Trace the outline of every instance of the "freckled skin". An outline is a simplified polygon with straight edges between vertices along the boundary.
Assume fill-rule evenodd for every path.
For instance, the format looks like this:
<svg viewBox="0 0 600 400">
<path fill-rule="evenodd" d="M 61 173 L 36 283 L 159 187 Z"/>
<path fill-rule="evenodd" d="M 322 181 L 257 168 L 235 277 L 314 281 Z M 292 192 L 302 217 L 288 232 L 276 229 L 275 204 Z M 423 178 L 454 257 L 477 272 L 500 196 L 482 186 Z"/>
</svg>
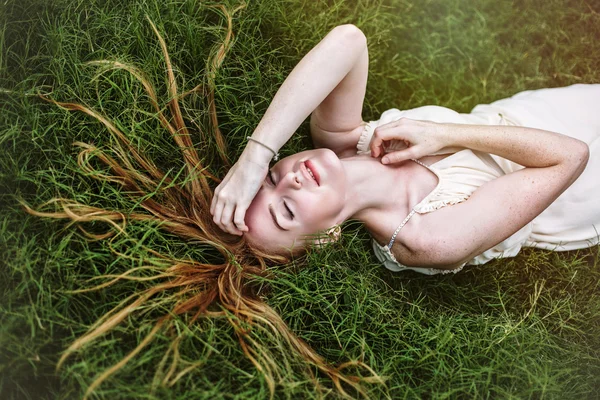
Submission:
<svg viewBox="0 0 600 400">
<path fill-rule="evenodd" d="M 549 131 L 515 126 L 503 126 L 444 124 L 402 118 L 376 128 L 370 146 L 371 156 L 391 165 L 401 163 L 409 159 L 418 159 L 448 148 L 469 149 L 499 156 L 526 167 L 483 184 L 465 201 L 414 218 L 403 228 L 392 250 L 399 260 L 406 265 L 453 268 L 503 241 L 538 215 L 575 181 L 585 168 L 590 151 L 584 142 Z M 343 25 L 334 29 L 300 61 L 280 88 L 252 136 L 273 149 L 280 149 L 302 122 L 310 115 L 311 133 L 315 146 L 331 149 L 337 156 L 356 154 L 356 146 L 364 123 L 361 116 L 368 74 L 368 53 L 366 36 L 354 25 Z M 288 179 L 282 189 L 263 188 L 248 210 L 249 227 L 248 239 L 257 243 L 287 247 L 295 245 L 307 235 L 339 222 L 338 210 L 347 206 L 345 194 L 348 188 L 324 185 L 321 191 L 290 192 L 295 180 Z M 285 221 L 287 213 L 278 200 L 286 195 L 297 209 L 298 219 Z M 406 149 L 384 155 L 379 153 L 385 141 L 406 142 Z M 399 197 L 399 208 L 406 208 L 411 192 L 422 187 L 418 181 L 401 182 L 408 188 L 408 196 Z M 273 204 L 287 231 L 278 231 L 270 220 L 268 205 Z M 261 146 L 248 147 L 244 151 L 254 148 L 268 157 L 273 155 Z M 384 176 L 372 175 L 373 182 L 385 184 Z M 378 235 L 390 237 L 394 229 L 390 227 Z M 410 228 L 418 222 L 419 230 Z M 425 237 L 423 232 L 434 233 Z M 372 204 L 375 209 L 382 204 Z"/>
<path fill-rule="evenodd" d="M 467 201 L 420 216 L 419 231 L 413 233 L 408 226 L 406 234 L 392 250 L 401 263 L 410 266 L 424 266 L 445 269 L 453 269 L 506 239 L 532 220 L 543 211 L 565 190 L 571 185 L 584 170 L 589 156 L 589 150 L 586 144 L 578 140 L 552 132 L 522 127 L 505 127 L 447 124 L 443 136 L 452 138 L 452 143 L 444 142 L 446 146 L 456 145 L 501 156 L 524 166 L 521 170 L 502 176 L 483 185 L 473 193 Z M 419 232 L 436 232 L 435 237 L 415 239 Z"/>
<path fill-rule="evenodd" d="M 579 141 L 555 133 L 526 128 L 502 129 L 490 136 L 494 140 L 484 141 L 478 135 L 482 132 L 496 127 L 455 125 L 449 128 L 459 130 L 451 134 L 458 141 L 452 145 L 470 146 L 479 151 L 492 151 L 528 167 L 488 182 L 475 191 L 467 201 L 419 216 L 419 230 L 414 232 L 408 227 L 399 237 L 392 250 L 398 259 L 405 265 L 452 269 L 506 239 L 538 215 L 562 193 L 582 172 L 589 156 L 587 146 L 581 146 Z M 312 157 L 317 165 L 328 165 L 322 172 L 322 186 L 309 185 L 310 181 L 304 181 L 298 186 L 293 186 L 293 176 L 300 180 L 306 179 L 298 170 L 298 163 L 306 159 L 309 152 L 297 154 L 276 164 L 274 168 L 277 187 L 264 186 L 247 212 L 247 222 L 251 229 L 247 236 L 249 240 L 289 249 L 295 246 L 303 246 L 307 236 L 329 227 L 336 222 L 339 210 L 344 206 L 346 188 L 341 183 L 342 172 L 338 164 L 339 160 L 330 150 L 320 149 Z M 267 205 L 276 203 L 283 196 L 289 198 L 296 208 L 297 220 L 281 222 L 290 230 L 283 232 L 275 227 Z M 530 148 L 529 152 L 519 152 L 519 156 L 514 156 L 502 146 L 502 141 L 520 141 L 519 148 Z M 538 150 L 532 137 L 536 134 L 545 137 L 544 142 L 551 149 L 549 154 Z M 278 206 L 278 214 L 281 219 L 286 214 L 282 207 Z M 428 239 L 422 237 L 422 232 L 436 232 Z M 282 183 L 287 173 L 289 183 Z M 373 180 L 384 179 L 380 176 L 373 176 Z M 409 181 L 405 186 L 412 187 Z"/>
</svg>

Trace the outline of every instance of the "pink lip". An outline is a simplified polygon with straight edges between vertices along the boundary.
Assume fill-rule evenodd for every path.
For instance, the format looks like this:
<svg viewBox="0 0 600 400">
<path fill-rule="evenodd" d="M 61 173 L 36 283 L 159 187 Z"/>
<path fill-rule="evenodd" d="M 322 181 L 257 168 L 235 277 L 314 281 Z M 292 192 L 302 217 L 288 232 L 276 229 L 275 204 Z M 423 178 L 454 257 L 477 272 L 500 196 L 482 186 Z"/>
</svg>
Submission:
<svg viewBox="0 0 600 400">
<path fill-rule="evenodd" d="M 306 181 L 315 181 L 310 175 L 308 171 L 307 167 L 305 164 L 305 162 L 301 162 L 300 165 L 300 169 Z"/>
<path fill-rule="evenodd" d="M 306 168 L 310 170 L 314 176 L 314 180 L 315 180 L 318 186 L 320 186 L 320 176 L 313 164 L 310 160 L 306 160 L 304 163 L 305 167 Z M 311 178 L 312 180 L 312 178 L 309 174 L 309 178 Z"/>
</svg>

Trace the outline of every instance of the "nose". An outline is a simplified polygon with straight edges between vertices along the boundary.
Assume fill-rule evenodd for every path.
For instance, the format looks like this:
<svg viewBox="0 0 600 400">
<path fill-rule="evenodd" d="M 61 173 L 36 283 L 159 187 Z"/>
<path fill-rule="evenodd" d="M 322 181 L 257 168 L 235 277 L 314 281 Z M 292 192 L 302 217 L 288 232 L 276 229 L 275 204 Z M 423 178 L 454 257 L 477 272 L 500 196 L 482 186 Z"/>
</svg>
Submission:
<svg viewBox="0 0 600 400">
<path fill-rule="evenodd" d="M 302 184 L 296 173 L 293 171 L 289 171 L 281 180 L 280 185 L 287 188 L 291 188 L 297 190 L 301 188 Z"/>
</svg>

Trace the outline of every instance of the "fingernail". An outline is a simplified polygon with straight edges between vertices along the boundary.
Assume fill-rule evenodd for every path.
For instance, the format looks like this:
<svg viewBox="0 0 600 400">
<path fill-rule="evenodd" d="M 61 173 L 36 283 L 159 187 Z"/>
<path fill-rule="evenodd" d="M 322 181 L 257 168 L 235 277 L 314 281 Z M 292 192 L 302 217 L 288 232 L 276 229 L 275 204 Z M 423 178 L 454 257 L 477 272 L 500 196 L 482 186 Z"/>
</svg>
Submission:
<svg viewBox="0 0 600 400">
<path fill-rule="evenodd" d="M 389 159 L 387 158 L 383 158 L 382 161 L 383 164 L 387 164 L 389 163 Z"/>
</svg>

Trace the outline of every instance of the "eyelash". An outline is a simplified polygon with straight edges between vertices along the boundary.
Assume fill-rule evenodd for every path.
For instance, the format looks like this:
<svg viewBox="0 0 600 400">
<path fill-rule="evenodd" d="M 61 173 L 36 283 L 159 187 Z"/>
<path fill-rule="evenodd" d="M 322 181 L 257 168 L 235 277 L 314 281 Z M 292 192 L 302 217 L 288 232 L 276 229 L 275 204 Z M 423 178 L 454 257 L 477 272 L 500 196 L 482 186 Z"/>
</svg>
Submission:
<svg viewBox="0 0 600 400">
<path fill-rule="evenodd" d="M 275 185 L 274 180 L 272 175 L 272 171 L 270 169 L 268 173 L 268 177 L 270 181 L 270 182 L 274 187 Z"/>
<path fill-rule="evenodd" d="M 290 209 L 285 201 L 283 203 L 285 208 L 286 208 L 289 213 L 290 213 L 292 221 L 294 219 L 294 215 Z"/>
<path fill-rule="evenodd" d="M 293 220 L 295 216 L 294 214 L 288 206 L 286 202 L 284 200 L 283 202 L 284 206 L 289 213 L 291 217 L 292 221 Z M 269 170 L 268 175 L 270 182 L 273 186 L 275 186 L 275 182 L 273 178 L 272 172 L 273 171 Z"/>
</svg>

